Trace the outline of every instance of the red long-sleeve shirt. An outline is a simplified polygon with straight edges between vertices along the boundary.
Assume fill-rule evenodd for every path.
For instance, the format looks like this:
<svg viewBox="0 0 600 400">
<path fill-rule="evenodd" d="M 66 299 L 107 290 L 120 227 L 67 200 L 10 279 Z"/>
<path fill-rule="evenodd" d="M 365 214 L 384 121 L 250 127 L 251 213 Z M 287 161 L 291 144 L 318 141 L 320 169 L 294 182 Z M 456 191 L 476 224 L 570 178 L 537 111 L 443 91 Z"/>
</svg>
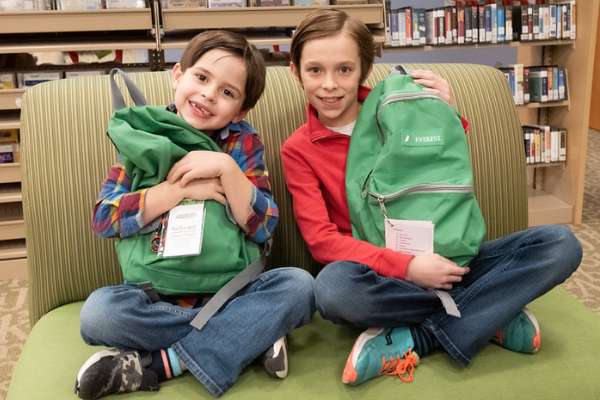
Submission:
<svg viewBox="0 0 600 400">
<path fill-rule="evenodd" d="M 281 154 L 284 172 L 288 188 L 292 194 L 295 218 L 312 255 L 316 261 L 325 264 L 336 261 L 355 261 L 367 265 L 383 276 L 405 279 L 408 262 L 415 256 L 379 247 L 353 238 L 346 196 L 345 183 L 346 160 L 350 141 L 350 136 L 335 132 L 325 127 L 318 119 L 316 109 L 309 104 L 307 108 L 307 122 L 289 137 L 282 147 Z M 371 89 L 361 85 L 358 92 L 358 99 L 362 104 Z M 463 119 L 463 128 L 468 129 L 468 122 Z"/>
</svg>

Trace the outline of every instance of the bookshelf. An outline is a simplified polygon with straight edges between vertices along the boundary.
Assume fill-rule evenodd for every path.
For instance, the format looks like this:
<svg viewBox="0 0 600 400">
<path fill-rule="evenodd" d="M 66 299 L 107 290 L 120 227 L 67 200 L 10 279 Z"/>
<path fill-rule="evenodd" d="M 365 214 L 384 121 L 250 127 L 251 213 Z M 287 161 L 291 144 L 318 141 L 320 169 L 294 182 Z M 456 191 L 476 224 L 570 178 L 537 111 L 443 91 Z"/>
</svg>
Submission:
<svg viewBox="0 0 600 400">
<path fill-rule="evenodd" d="M 148 63 L 142 66 L 149 70 L 164 70 L 164 50 L 183 48 L 200 29 L 235 28 L 243 31 L 249 41 L 257 45 L 287 45 L 291 43 L 290 29 L 294 27 L 310 12 L 317 7 L 274 7 L 234 9 L 201 9 L 193 10 L 161 9 L 159 0 L 149 0 L 149 8 L 139 9 L 72 11 L 0 12 L 0 55 L 23 53 L 65 51 L 90 51 L 110 49 L 143 49 L 148 51 Z M 0 164 L 0 279 L 27 278 L 25 232 L 23 218 L 20 187 L 21 175 L 19 164 Z M 385 40 L 383 36 L 384 19 L 383 6 L 378 0 L 368 0 L 368 4 L 329 7 L 340 8 L 365 22 L 374 30 L 376 41 L 382 45 Z M 20 129 L 19 112 L 24 89 L 0 90 L 0 129 Z M 55 69 L 79 69 L 112 68 L 101 64 L 59 66 Z M 4 69 L 0 68 L 0 72 L 18 72 Z"/>
<path fill-rule="evenodd" d="M 522 125 L 548 125 L 567 128 L 567 161 L 547 164 L 529 164 L 527 168 L 529 201 L 529 226 L 548 224 L 581 223 L 587 146 L 588 124 L 590 113 L 591 85 L 594 68 L 594 55 L 600 3 L 596 1 L 578 0 L 576 4 L 577 35 L 575 40 L 541 40 L 449 45 L 437 45 L 394 47 L 383 46 L 383 53 L 440 51 L 439 63 L 444 61 L 444 52 L 459 50 L 476 53 L 479 49 L 496 49 L 515 48 L 517 53 L 517 63 L 527 66 L 538 65 L 559 65 L 567 70 L 567 100 L 544 103 L 531 103 L 521 106 L 517 106 Z M 414 0 L 394 0 L 392 8 L 410 7 L 417 8 L 433 8 L 445 6 L 445 2 L 441 0 L 418 1 Z M 563 2 L 558 0 L 547 0 L 548 5 Z"/>
<path fill-rule="evenodd" d="M 540 48 L 532 47 L 519 48 L 517 62 L 526 65 L 559 65 L 567 69 L 568 89 L 568 101 L 554 104 L 544 103 L 529 107 L 519 107 L 519 115 L 523 124 L 537 123 L 567 128 L 567 162 L 553 167 L 528 166 L 529 181 L 536 186 L 529 189 L 529 222 L 531 226 L 553 223 L 581 223 L 586 160 L 588 128 L 590 114 L 591 84 L 593 76 L 595 43 L 598 24 L 599 3 L 594 1 L 579 1 L 577 3 L 577 36 L 573 45 L 565 46 L 548 44 Z"/>
</svg>

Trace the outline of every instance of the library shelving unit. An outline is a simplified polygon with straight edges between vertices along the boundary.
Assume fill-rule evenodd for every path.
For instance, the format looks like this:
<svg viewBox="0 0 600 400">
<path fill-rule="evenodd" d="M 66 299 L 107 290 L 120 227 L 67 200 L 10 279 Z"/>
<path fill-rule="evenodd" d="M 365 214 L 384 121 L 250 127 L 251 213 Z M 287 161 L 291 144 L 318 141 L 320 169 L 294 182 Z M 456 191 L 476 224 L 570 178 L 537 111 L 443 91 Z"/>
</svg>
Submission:
<svg viewBox="0 0 600 400">
<path fill-rule="evenodd" d="M 575 40 L 552 40 L 499 43 L 463 44 L 457 45 L 392 47 L 384 47 L 382 52 L 452 50 L 459 49 L 473 51 L 483 48 L 517 48 L 517 62 L 526 66 L 537 65 L 557 65 L 565 68 L 567 76 L 567 100 L 559 102 L 533 103 L 523 106 L 517 106 L 522 125 L 534 124 L 549 125 L 567 129 L 567 162 L 528 165 L 528 204 L 530 225 L 581 223 L 586 159 L 588 129 L 596 36 L 600 3 L 596 1 L 578 0 L 576 14 L 577 31 Z M 419 2 L 412 0 L 403 0 L 401 6 L 417 6 Z M 560 3 L 560 0 L 549 0 L 549 4 Z M 440 0 L 440 7 L 444 2 Z"/>
<path fill-rule="evenodd" d="M 298 25 L 301 20 L 316 7 L 254 7 L 238 9 L 199 9 L 193 10 L 161 9 L 159 0 L 150 0 L 150 8 L 115 10 L 16 12 L 0 12 L 0 56 L 9 54 L 62 51 L 90 51 L 112 49 L 148 49 L 148 63 L 143 66 L 149 70 L 164 70 L 164 49 L 182 49 L 199 30 L 224 28 L 241 30 L 255 45 L 283 45 L 291 43 L 290 29 Z M 27 277 L 25 231 L 21 199 L 20 164 L 0 164 L 0 279 L 23 278 Z M 369 0 L 369 4 L 340 6 L 328 6 L 342 9 L 360 19 L 372 28 L 377 42 L 383 44 L 384 11 L 382 3 L 377 0 Z M 24 89 L 0 90 L 0 128 L 11 129 L 20 127 L 19 110 Z M 43 65 L 43 69 L 82 69 L 111 68 L 103 64 L 47 67 Z"/>
<path fill-rule="evenodd" d="M 523 124 L 540 124 L 567 128 L 567 163 L 528 166 L 531 184 L 529 191 L 529 225 L 537 225 L 559 223 L 581 223 L 590 111 L 591 93 L 591 84 L 593 76 L 595 44 L 598 21 L 599 2 L 581 0 L 576 2 L 577 35 L 573 43 L 565 45 L 559 42 L 538 47 L 527 47 L 519 48 L 517 62 L 526 65 L 558 65 L 565 68 L 567 76 L 567 101 L 558 103 L 545 103 L 519 108 L 519 115 Z"/>
<path fill-rule="evenodd" d="M 154 50 L 157 42 L 147 34 L 152 30 L 152 16 L 149 9 L 129 10 L 63 11 L 23 12 L 19 13 L 5 12 L 0 13 L 0 56 L 12 54 L 63 51 L 89 51 L 109 49 L 143 49 Z M 22 205 L 20 164 L 0 164 L 0 279 L 27 278 L 25 231 Z M 26 89 L 0 90 L 0 129 L 20 129 L 19 113 L 22 96 Z M 64 66 L 56 67 L 44 66 L 37 69 L 64 69 Z M 82 69 L 79 65 L 65 68 Z M 17 72 L 4 70 L 0 68 L 0 72 Z M 28 67 L 25 71 L 36 71 Z"/>
</svg>

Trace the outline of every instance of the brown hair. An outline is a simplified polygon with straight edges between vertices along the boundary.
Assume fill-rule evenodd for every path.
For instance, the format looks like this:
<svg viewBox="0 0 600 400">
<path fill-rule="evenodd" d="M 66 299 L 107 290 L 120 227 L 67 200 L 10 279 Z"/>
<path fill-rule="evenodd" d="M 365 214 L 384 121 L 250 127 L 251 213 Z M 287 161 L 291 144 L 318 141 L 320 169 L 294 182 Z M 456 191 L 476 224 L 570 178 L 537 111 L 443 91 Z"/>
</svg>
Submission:
<svg viewBox="0 0 600 400">
<path fill-rule="evenodd" d="M 206 53 L 215 49 L 221 49 L 241 58 L 245 63 L 247 71 L 245 90 L 245 97 L 242 106 L 242 110 L 249 110 L 254 106 L 262 94 L 265 86 L 266 74 L 266 69 L 264 60 L 261 54 L 254 45 L 250 44 L 243 36 L 237 33 L 221 30 L 211 30 L 200 33 L 196 36 L 188 43 L 180 60 L 180 65 L 182 73 L 192 66 Z"/>
<path fill-rule="evenodd" d="M 307 15 L 298 27 L 295 32 L 292 40 L 290 52 L 292 61 L 298 69 L 298 74 L 301 82 L 300 63 L 303 47 L 307 42 L 312 40 L 335 36 L 343 32 L 347 33 L 356 43 L 358 47 L 361 64 L 361 85 L 365 81 L 370 68 L 374 61 L 377 49 L 371 33 L 365 24 L 361 21 L 349 15 L 342 11 L 333 9 L 317 9 Z"/>
</svg>

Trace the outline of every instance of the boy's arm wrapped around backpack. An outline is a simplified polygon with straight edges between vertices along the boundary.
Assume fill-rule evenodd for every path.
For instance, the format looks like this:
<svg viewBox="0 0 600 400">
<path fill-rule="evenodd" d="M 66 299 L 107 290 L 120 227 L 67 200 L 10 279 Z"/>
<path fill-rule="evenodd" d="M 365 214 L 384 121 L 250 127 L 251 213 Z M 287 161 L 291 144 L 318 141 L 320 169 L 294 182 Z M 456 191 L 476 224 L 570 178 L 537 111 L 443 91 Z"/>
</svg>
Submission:
<svg viewBox="0 0 600 400">
<path fill-rule="evenodd" d="M 107 238 L 116 237 L 126 237 L 137 232 L 144 226 L 141 216 L 142 209 L 140 205 L 144 204 L 147 189 L 131 192 L 131 180 L 126 173 L 123 165 L 120 162 L 112 166 L 107 177 L 102 183 L 102 189 L 94 208 L 92 220 L 92 228 L 98 236 Z"/>
</svg>

